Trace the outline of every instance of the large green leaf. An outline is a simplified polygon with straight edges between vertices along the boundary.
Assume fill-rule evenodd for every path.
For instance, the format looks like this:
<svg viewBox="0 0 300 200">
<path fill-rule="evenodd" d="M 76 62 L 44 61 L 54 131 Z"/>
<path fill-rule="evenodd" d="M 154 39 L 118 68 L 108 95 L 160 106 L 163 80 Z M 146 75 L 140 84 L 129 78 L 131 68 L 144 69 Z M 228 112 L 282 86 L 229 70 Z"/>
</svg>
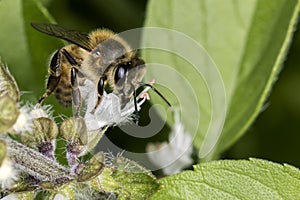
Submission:
<svg viewBox="0 0 300 200">
<path fill-rule="evenodd" d="M 250 159 L 250 161 L 244 160 L 232 161 L 234 160 L 213 161 L 194 166 L 194 171 L 186 171 L 179 174 L 164 178 L 159 181 L 162 184 L 161 189 L 150 199 L 234 199 L 300 199 L 300 173 L 298 169 L 292 166 L 286 164 L 282 165 L 258 159 Z"/>
<path fill-rule="evenodd" d="M 143 52 L 146 61 L 150 63 L 157 63 L 172 66 L 168 70 L 165 66 L 148 67 L 147 79 L 153 78 L 171 90 L 176 97 L 169 96 L 169 91 L 162 89 L 162 93 L 166 94 L 173 105 L 182 107 L 182 120 L 189 132 L 195 136 L 194 144 L 199 150 L 199 156 L 204 157 L 209 154 L 216 155 L 234 143 L 247 129 L 261 110 L 273 83 L 276 79 L 287 50 L 296 23 L 299 10 L 299 0 L 286 1 L 282 0 L 204 0 L 168 1 L 150 0 L 148 6 L 145 27 L 158 27 L 171 29 L 167 32 L 163 31 L 156 35 L 152 32 L 146 30 L 143 36 L 143 44 L 152 49 Z M 188 41 L 185 36 L 178 37 L 179 33 L 174 33 L 170 30 L 179 31 L 192 38 Z M 192 43 L 198 43 L 199 48 L 194 48 Z M 152 94 L 152 99 L 157 103 L 157 97 Z M 200 45 L 206 50 L 207 54 L 201 50 Z M 224 83 L 225 93 L 222 89 L 222 82 Z M 163 50 L 170 50 L 170 54 Z M 167 69 L 164 72 L 161 68 Z M 224 119 L 225 123 L 222 129 Z"/>
<path fill-rule="evenodd" d="M 23 98 L 35 100 L 45 91 L 45 76 L 47 73 L 47 61 L 52 51 L 62 46 L 62 42 L 53 38 L 50 38 L 38 32 L 31 27 L 30 22 L 35 21 L 53 21 L 52 19 L 40 2 L 35 0 L 2 0 L 0 3 L 0 18 L 1 24 L 0 41 L 1 45 L 0 50 L 0 55 L 5 63 L 6 62 L 19 85 L 19 86 L 22 91 L 28 91 L 33 93 L 25 94 Z"/>
<path fill-rule="evenodd" d="M 48 61 L 51 54 L 57 49 L 62 47 L 65 43 L 61 40 L 48 36 L 37 31 L 31 27 L 30 22 L 40 21 L 43 22 L 52 22 L 54 21 L 43 5 L 41 1 L 35 0 L 2 0 L 0 3 L 0 16 L 1 24 L 0 41 L 1 45 L 0 50 L 0 55 L 2 59 L 8 66 L 11 72 L 14 76 L 19 86 L 21 91 L 23 91 L 22 100 L 29 100 L 35 104 L 45 90 L 45 77 L 48 73 Z M 71 109 L 63 109 L 52 96 L 46 102 L 54 105 L 57 109 L 55 109 L 55 114 L 65 114 L 69 115 L 71 113 Z"/>
</svg>

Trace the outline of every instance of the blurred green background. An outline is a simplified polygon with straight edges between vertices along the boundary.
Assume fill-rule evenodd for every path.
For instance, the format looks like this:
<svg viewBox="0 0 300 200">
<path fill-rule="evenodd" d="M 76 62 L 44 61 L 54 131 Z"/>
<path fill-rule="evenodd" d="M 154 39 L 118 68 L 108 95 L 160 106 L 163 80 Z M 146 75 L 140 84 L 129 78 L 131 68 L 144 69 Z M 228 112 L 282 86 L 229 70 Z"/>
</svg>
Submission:
<svg viewBox="0 0 300 200">
<path fill-rule="evenodd" d="M 298 156 L 300 152 L 300 71 L 299 67 L 300 63 L 300 32 L 296 31 L 295 36 L 285 62 L 284 67 L 266 103 L 264 110 L 247 132 L 236 144 L 223 154 L 223 158 L 229 159 L 233 158 L 238 159 L 253 157 L 267 159 L 272 161 L 288 163 L 300 167 L 300 160 Z M 77 0 L 42 0 L 58 24 L 68 27 L 86 32 L 100 27 L 105 27 L 117 32 L 124 31 L 133 28 L 142 27 L 145 17 L 147 0 L 87 0 L 83 1 Z M 139 152 L 144 150 L 144 146 L 149 140 L 128 137 L 116 128 L 109 134 L 109 138 L 121 147 Z M 39 92 L 36 97 L 40 96 L 44 90 L 41 79 L 35 81 L 29 80 L 24 81 L 29 84 L 19 86 L 23 89 L 29 90 L 37 87 Z M 59 109 L 57 113 L 61 112 L 70 115 L 70 109 L 63 109 L 57 104 L 52 96 L 47 102 L 55 104 L 55 110 Z M 17 81 L 25 77 L 31 77 L 15 72 L 19 69 L 13 66 L 9 66 Z M 140 119 L 142 123 L 147 123 L 147 108 L 143 108 L 141 114 L 144 118 Z M 45 65 L 41 72 L 42 79 L 46 74 L 47 63 L 45 59 Z M 167 136 L 162 134 L 150 139 L 152 141 L 158 139 L 167 138 Z M 26 73 L 32 73 L 28 70 Z"/>
</svg>

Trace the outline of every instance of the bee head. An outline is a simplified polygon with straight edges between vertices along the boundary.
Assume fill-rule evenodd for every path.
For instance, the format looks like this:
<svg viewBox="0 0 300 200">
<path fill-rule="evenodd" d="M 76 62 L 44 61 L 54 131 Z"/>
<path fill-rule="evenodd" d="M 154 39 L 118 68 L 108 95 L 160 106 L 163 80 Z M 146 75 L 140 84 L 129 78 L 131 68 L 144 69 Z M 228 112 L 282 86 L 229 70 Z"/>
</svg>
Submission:
<svg viewBox="0 0 300 200">
<path fill-rule="evenodd" d="M 96 56 L 101 59 L 99 64 L 102 66 L 109 66 L 109 65 L 127 52 L 126 46 L 125 46 L 117 40 L 110 38 L 111 39 L 107 39 L 96 46 L 91 52 L 91 54 Z"/>
<path fill-rule="evenodd" d="M 120 86 L 121 87 L 128 84 L 129 85 L 135 85 L 141 81 L 146 71 L 145 64 L 145 63 L 142 59 L 138 58 L 135 58 L 129 61 L 122 62 L 116 65 L 114 73 L 114 82 L 116 86 Z"/>
</svg>

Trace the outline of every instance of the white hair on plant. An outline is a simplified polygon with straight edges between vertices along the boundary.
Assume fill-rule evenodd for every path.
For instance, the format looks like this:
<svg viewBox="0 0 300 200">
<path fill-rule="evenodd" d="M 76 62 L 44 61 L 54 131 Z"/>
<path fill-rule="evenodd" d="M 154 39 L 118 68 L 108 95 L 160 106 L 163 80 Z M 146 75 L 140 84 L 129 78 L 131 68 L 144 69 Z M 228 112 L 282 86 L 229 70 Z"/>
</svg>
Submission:
<svg viewBox="0 0 300 200">
<path fill-rule="evenodd" d="M 109 152 L 104 152 L 105 160 L 105 164 L 110 167 L 113 165 L 113 162 L 116 157 L 113 153 L 112 151 L 107 151 Z M 117 156 L 119 155 L 121 156 L 123 152 L 121 152 L 117 154 Z"/>
<path fill-rule="evenodd" d="M 133 114 L 135 111 L 134 98 L 136 98 L 138 112 L 140 110 L 141 106 L 145 101 L 149 99 L 147 92 L 151 87 L 146 87 L 137 97 L 133 97 L 122 109 L 120 99 L 116 94 L 112 93 L 107 94 L 105 91 L 103 95 L 100 104 L 92 114 L 92 111 L 97 101 L 97 91 L 96 87 L 92 81 L 86 79 L 84 86 L 80 86 L 79 88 L 81 92 L 82 98 L 85 99 L 86 109 L 84 118 L 86 123 L 87 129 L 90 131 L 103 129 L 104 127 L 113 126 L 117 126 L 132 122 L 133 118 Z"/>
<path fill-rule="evenodd" d="M 32 116 L 30 114 L 30 107 L 27 105 L 23 105 L 19 110 L 20 112 L 18 117 L 15 123 L 12 128 L 15 132 L 20 134 L 21 133 L 28 131 L 29 133 L 32 129 Z"/>
<path fill-rule="evenodd" d="M 52 106 L 50 105 L 46 105 L 34 104 L 36 105 L 29 104 L 30 109 L 30 113 L 29 113 L 33 119 L 39 118 L 42 117 L 48 118 L 52 118 L 53 110 L 52 111 Z"/>
<path fill-rule="evenodd" d="M 3 161 L 1 166 L 0 167 L 0 181 L 2 190 L 10 188 L 18 178 L 19 172 L 13 166 L 13 162 L 7 158 L 6 157 Z"/>
<path fill-rule="evenodd" d="M 161 169 L 165 175 L 169 175 L 180 172 L 182 170 L 192 165 L 193 163 L 192 155 L 193 151 L 192 140 L 190 133 L 185 132 L 184 127 L 179 118 L 179 113 L 175 110 L 174 119 L 175 117 L 175 122 L 171 132 L 169 135 L 169 142 L 157 143 L 149 143 L 146 148 L 148 158 L 153 164 Z"/>
<path fill-rule="evenodd" d="M 33 119 L 34 119 L 42 117 L 52 118 L 52 106 L 48 105 L 42 105 L 44 106 L 37 104 L 35 105 L 28 103 L 19 108 L 20 113 L 15 123 L 12 128 L 15 132 L 19 133 L 19 134 L 27 131 L 28 132 L 32 131 L 32 127 L 33 125 L 32 123 Z"/>
</svg>

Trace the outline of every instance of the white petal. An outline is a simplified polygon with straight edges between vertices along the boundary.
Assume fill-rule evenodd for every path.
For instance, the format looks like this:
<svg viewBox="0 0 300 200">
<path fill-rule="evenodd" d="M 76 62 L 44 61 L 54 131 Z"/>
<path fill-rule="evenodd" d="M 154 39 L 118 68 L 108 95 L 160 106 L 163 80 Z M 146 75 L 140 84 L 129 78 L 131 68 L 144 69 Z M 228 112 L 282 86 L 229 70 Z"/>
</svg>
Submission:
<svg viewBox="0 0 300 200">
<path fill-rule="evenodd" d="M 0 168 L 0 179 L 1 187 L 2 189 L 6 189 L 10 187 L 17 179 L 19 174 L 17 170 L 13 168 L 13 164 L 11 160 L 7 159 L 4 159 Z"/>
<path fill-rule="evenodd" d="M 61 194 L 56 194 L 53 199 L 54 200 L 68 200 L 70 199 Z"/>
<path fill-rule="evenodd" d="M 97 90 L 95 84 L 89 80 L 86 80 L 83 87 L 81 85 L 80 90 L 84 92 L 86 107 L 86 112 L 84 118 L 86 122 L 87 128 L 88 130 L 92 131 L 104 128 L 106 126 L 112 126 L 121 125 L 132 121 L 132 117 L 131 117 L 135 110 L 133 97 L 121 110 L 121 105 L 119 97 L 113 93 L 107 94 L 105 91 L 102 97 L 100 105 L 96 109 L 94 113 L 92 113 L 97 101 Z M 147 96 L 140 99 L 139 95 L 136 101 L 140 100 L 137 106 L 139 111 L 141 105 L 145 102 Z"/>
<path fill-rule="evenodd" d="M 192 139 L 190 135 L 184 131 L 184 126 L 175 115 L 175 123 L 172 131 L 169 136 L 169 143 L 165 143 L 167 142 L 153 144 L 153 143 L 148 144 L 146 149 L 148 157 L 152 163 L 163 170 L 164 174 L 168 175 L 180 172 L 183 169 L 190 166 L 193 162 L 191 156 L 193 152 Z"/>
<path fill-rule="evenodd" d="M 27 131 L 31 131 L 32 127 L 32 118 L 30 114 L 30 111 L 28 106 L 24 106 L 20 108 L 20 113 L 17 119 L 17 120 L 13 126 L 12 129 L 18 133 L 21 133 Z"/>
<path fill-rule="evenodd" d="M 2 198 L 0 199 L 2 200 L 20 200 L 20 198 L 15 194 L 10 194 L 6 196 Z"/>
</svg>

